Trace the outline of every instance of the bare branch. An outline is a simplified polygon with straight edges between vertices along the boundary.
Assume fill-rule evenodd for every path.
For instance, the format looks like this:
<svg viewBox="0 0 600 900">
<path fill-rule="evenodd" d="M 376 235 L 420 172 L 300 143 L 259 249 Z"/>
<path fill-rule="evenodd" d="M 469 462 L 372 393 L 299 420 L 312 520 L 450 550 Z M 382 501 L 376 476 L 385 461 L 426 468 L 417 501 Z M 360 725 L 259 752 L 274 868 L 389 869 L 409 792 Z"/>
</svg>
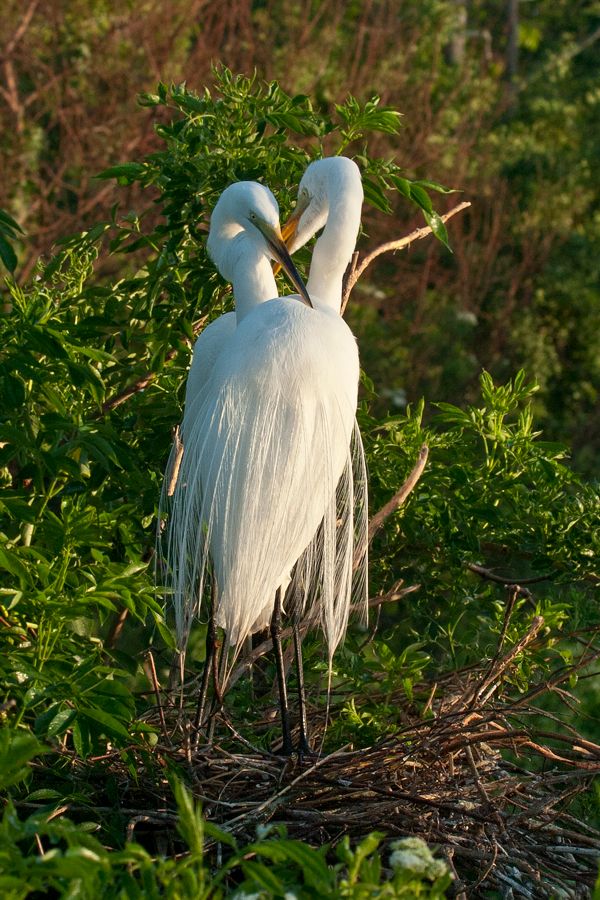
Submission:
<svg viewBox="0 0 600 900">
<path fill-rule="evenodd" d="M 427 445 L 423 445 L 420 450 L 416 464 L 406 480 L 394 495 L 370 520 L 368 530 L 368 542 L 370 543 L 376 533 L 382 526 L 389 516 L 397 510 L 405 501 L 416 485 L 424 470 L 428 457 L 429 451 Z"/>
<path fill-rule="evenodd" d="M 343 314 L 346 308 L 350 294 L 354 286 L 369 265 L 381 254 L 399 250 L 410 245 L 413 241 L 424 238 L 433 232 L 431 226 L 424 226 L 414 230 L 408 235 L 397 240 L 384 243 L 372 251 L 358 264 L 356 253 L 351 262 L 350 267 L 345 277 L 342 300 L 341 313 Z M 470 207 L 471 202 L 463 201 L 441 217 L 442 222 L 446 222 L 458 213 Z"/>
<path fill-rule="evenodd" d="M 142 391 L 150 384 L 154 381 L 157 376 L 158 372 L 147 373 L 123 391 L 113 397 L 108 399 L 101 407 L 101 414 L 103 415 L 111 411 L 125 402 L 138 393 Z M 194 325 L 194 335 L 196 335 L 202 330 L 208 317 L 204 316 Z M 172 348 L 165 356 L 165 362 L 169 361 L 175 357 L 179 348 Z"/>
<path fill-rule="evenodd" d="M 144 390 L 156 377 L 157 372 L 151 372 L 144 376 L 128 388 L 108 400 L 102 405 L 101 410 L 103 415 L 113 410 L 136 394 Z M 164 357 L 167 362 L 175 356 L 176 351 L 172 350 Z"/>
<path fill-rule="evenodd" d="M 477 564 L 467 562 L 466 567 L 471 571 L 483 578 L 502 585 L 519 587 L 525 585 L 538 583 L 553 578 L 552 573 L 522 579 L 506 577 L 497 575 L 486 568 Z"/>
<path fill-rule="evenodd" d="M 39 0 L 31 0 L 28 7 L 25 12 L 22 19 L 13 36 L 4 49 L 3 57 L 8 57 L 13 51 L 18 43 L 24 35 L 29 27 L 32 18 L 39 3 Z"/>
<path fill-rule="evenodd" d="M 498 682 L 500 677 L 512 663 L 516 656 L 524 650 L 537 636 L 543 625 L 545 620 L 542 616 L 535 616 L 527 632 L 510 650 L 505 656 L 498 660 L 491 671 L 484 677 L 481 683 L 477 685 L 473 694 L 473 698 L 481 699 L 484 693 L 494 682 Z"/>
<path fill-rule="evenodd" d="M 386 603 L 391 603 L 398 602 L 406 596 L 420 589 L 420 585 L 418 584 L 410 585 L 405 588 L 399 587 L 403 583 L 402 579 L 396 583 L 391 590 L 382 595 L 376 596 L 368 600 L 368 604 L 369 608 L 376 608 Z"/>
</svg>

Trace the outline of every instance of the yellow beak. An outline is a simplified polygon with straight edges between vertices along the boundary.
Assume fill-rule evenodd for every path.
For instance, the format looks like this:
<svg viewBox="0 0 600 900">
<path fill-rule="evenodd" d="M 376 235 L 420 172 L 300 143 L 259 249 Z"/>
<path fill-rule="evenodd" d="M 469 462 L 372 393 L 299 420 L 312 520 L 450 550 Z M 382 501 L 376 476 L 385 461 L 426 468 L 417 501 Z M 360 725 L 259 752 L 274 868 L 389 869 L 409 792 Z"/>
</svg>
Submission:
<svg viewBox="0 0 600 900">
<path fill-rule="evenodd" d="M 296 235 L 301 217 L 308 205 L 308 200 L 303 201 L 299 199 L 287 222 L 283 225 L 282 232 L 282 238 L 288 248 Z M 274 274 L 278 273 L 281 267 L 279 263 L 276 263 L 273 268 Z"/>
</svg>

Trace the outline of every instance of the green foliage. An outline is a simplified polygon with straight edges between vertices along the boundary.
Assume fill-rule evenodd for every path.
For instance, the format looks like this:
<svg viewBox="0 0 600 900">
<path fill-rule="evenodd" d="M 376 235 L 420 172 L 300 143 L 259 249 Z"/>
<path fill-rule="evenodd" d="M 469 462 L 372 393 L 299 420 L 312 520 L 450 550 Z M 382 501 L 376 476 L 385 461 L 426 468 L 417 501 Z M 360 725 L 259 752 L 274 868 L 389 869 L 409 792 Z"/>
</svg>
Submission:
<svg viewBox="0 0 600 900">
<path fill-rule="evenodd" d="M 51 891 L 62 897 L 76 896 L 92 900 L 103 894 L 126 898 L 207 898 L 255 896 L 269 898 L 299 897 L 350 898 L 443 897 L 450 880 L 445 864 L 434 860 L 426 844 L 417 838 L 396 842 L 390 862 L 391 871 L 384 869 L 376 852 L 384 835 L 372 833 L 353 850 L 346 838 L 337 848 L 338 865 L 331 867 L 326 862 L 326 847 L 315 849 L 287 837 L 283 829 L 263 829 L 259 840 L 240 849 L 234 837 L 204 820 L 199 807 L 181 782 L 171 781 L 178 811 L 177 829 L 187 850 L 176 859 L 153 858 L 141 845 L 130 841 L 119 851 L 110 851 L 91 833 L 98 829 L 94 822 L 74 822 L 65 818 L 53 818 L 51 807 L 42 807 L 23 820 L 11 800 L 6 803 L 0 823 L 0 891 L 9 900 L 19 900 Z M 26 764 L 41 750 L 34 738 L 5 729 L 0 734 L 0 760 L 11 760 L 3 771 L 3 787 L 24 780 L 27 772 Z M 205 848 L 217 842 L 227 851 L 226 863 L 214 873 Z M 31 799 L 52 799 L 51 792 L 38 791 Z"/>
<path fill-rule="evenodd" d="M 423 442 L 431 447 L 428 469 L 411 501 L 397 518 L 397 527 L 405 529 L 404 539 L 422 542 L 447 565 L 484 552 L 484 545 L 494 544 L 520 553 L 537 575 L 547 570 L 555 577 L 598 579 L 594 550 L 598 538 L 594 491 L 565 464 L 566 450 L 562 445 L 540 440 L 533 426 L 532 401 L 538 386 L 526 384 L 523 371 L 507 384 L 496 388 L 487 372 L 481 375 L 481 406 L 469 406 L 464 410 L 447 403 L 437 403 L 439 411 L 429 426 L 423 427 L 424 402 L 407 408 L 406 414 L 377 423 L 365 416 L 365 433 L 375 435 L 370 451 L 378 462 L 373 485 L 376 506 L 380 497 L 379 484 L 387 490 L 397 482 L 403 468 L 415 458 Z"/>
<path fill-rule="evenodd" d="M 586 483 L 565 464 L 565 448 L 542 440 L 534 428 L 532 410 L 537 385 L 527 384 L 523 371 L 505 386 L 495 386 L 486 372 L 481 375 L 481 403 L 463 409 L 443 403 L 427 427 L 423 425 L 424 402 L 400 415 L 376 422 L 363 407 L 360 426 L 367 439 L 372 505 L 378 509 L 402 483 L 412 467 L 423 444 L 429 445 L 428 466 L 412 494 L 375 541 L 371 573 L 373 586 L 389 589 L 398 577 L 419 588 L 383 614 L 379 638 L 360 650 L 349 640 L 333 660 L 339 682 L 352 685 L 354 696 L 331 731 L 332 744 L 349 740 L 368 745 L 382 732 L 392 732 L 402 725 L 402 711 L 398 704 L 399 688 L 412 704 L 416 685 L 449 662 L 457 668 L 476 664 L 482 655 L 493 656 L 504 623 L 507 592 L 469 569 L 470 564 L 483 566 L 510 581 L 541 579 L 534 589 L 537 600 L 518 599 L 507 630 L 508 640 L 517 641 L 537 614 L 545 616 L 545 640 L 537 650 L 520 657 L 512 680 L 523 692 L 553 666 L 572 661 L 568 632 L 598 624 L 597 588 L 599 582 L 600 518 L 597 489 Z"/>
</svg>

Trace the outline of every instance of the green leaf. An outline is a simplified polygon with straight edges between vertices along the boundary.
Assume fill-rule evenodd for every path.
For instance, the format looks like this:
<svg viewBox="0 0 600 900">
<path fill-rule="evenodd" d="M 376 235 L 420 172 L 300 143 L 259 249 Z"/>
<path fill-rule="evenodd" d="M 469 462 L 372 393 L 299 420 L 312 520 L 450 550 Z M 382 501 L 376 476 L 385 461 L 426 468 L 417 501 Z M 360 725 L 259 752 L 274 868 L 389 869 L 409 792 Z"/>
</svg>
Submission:
<svg viewBox="0 0 600 900">
<path fill-rule="evenodd" d="M 190 793 L 180 781 L 172 779 L 172 785 L 178 808 L 179 817 L 177 825 L 177 829 L 186 842 L 193 856 L 202 857 L 204 844 L 204 826 L 199 804 L 195 803 Z"/>
<path fill-rule="evenodd" d="M 122 184 L 128 184 L 140 180 L 147 170 L 145 165 L 141 163 L 131 162 L 120 164 L 108 168 L 99 173 L 95 177 L 99 179 L 105 179 L 116 178 Z"/>
<path fill-rule="evenodd" d="M 18 578 L 22 586 L 30 583 L 30 574 L 27 568 L 18 557 L 16 551 L 11 550 L 0 547 L 0 567 Z"/>
<path fill-rule="evenodd" d="M 28 763 L 36 756 L 48 752 L 31 733 L 24 731 L 15 731 L 7 727 L 0 729 L 0 789 L 5 789 L 24 780 L 28 777 L 30 770 Z"/>
<path fill-rule="evenodd" d="M 106 712 L 93 707 L 86 707 L 79 710 L 80 715 L 101 725 L 107 730 L 107 736 L 116 735 L 129 740 L 131 736 L 129 732 L 121 722 L 113 716 Z"/>
<path fill-rule="evenodd" d="M 425 190 L 416 183 L 412 183 L 410 187 L 410 195 L 412 200 L 427 214 L 433 214 L 433 209 L 431 199 Z"/>
<path fill-rule="evenodd" d="M 77 714 L 75 710 L 66 708 L 59 711 L 52 719 L 47 729 L 47 737 L 54 737 L 58 736 L 66 731 L 75 718 Z"/>
<path fill-rule="evenodd" d="M 10 243 L 0 234 L 0 257 L 6 267 L 11 273 L 14 272 L 18 262 L 17 257 Z"/>
<path fill-rule="evenodd" d="M 424 216 L 434 235 L 450 252 L 452 252 L 449 241 L 446 227 L 440 216 L 435 211 L 429 212 L 423 209 Z"/>
<path fill-rule="evenodd" d="M 391 206 L 383 191 L 379 185 L 371 179 L 363 176 L 363 189 L 366 202 L 385 213 L 391 213 Z"/>
<path fill-rule="evenodd" d="M 8 230 L 8 234 L 11 231 L 20 233 L 24 235 L 24 232 L 20 225 L 4 210 L 0 208 L 0 230 Z"/>
<path fill-rule="evenodd" d="M 276 876 L 274 872 L 261 863 L 250 860 L 242 861 L 242 869 L 247 879 L 251 881 L 253 887 L 257 886 L 269 892 L 269 896 L 283 896 L 285 892 L 284 882 Z"/>
<path fill-rule="evenodd" d="M 263 856 L 278 861 L 293 861 L 301 867 L 305 880 L 320 896 L 324 896 L 331 890 L 333 885 L 331 872 L 327 865 L 324 855 L 326 848 L 322 848 L 318 850 L 294 840 L 282 838 L 275 840 L 251 845 L 251 850 L 258 856 Z"/>
</svg>

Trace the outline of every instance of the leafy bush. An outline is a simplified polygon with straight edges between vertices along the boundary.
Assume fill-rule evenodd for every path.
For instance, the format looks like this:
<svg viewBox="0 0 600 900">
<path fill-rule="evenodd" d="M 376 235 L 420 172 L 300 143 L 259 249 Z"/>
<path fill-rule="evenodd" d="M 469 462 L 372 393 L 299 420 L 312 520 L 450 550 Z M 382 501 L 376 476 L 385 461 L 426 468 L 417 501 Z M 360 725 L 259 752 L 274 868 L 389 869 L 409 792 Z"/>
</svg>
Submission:
<svg viewBox="0 0 600 900">
<path fill-rule="evenodd" d="M 96 808 L 98 793 L 111 795 L 110 764 L 117 757 L 136 785 L 142 759 L 145 779 L 165 790 L 161 756 L 151 751 L 157 739 L 144 665 L 145 650 L 153 641 L 161 683 L 168 681 L 173 637 L 153 584 L 154 516 L 173 427 L 181 415 L 182 389 L 194 336 L 207 322 L 231 306 L 232 298 L 203 249 L 208 213 L 221 190 L 233 179 L 262 179 L 274 189 L 288 213 L 293 189 L 309 159 L 324 152 L 353 152 L 364 173 L 367 203 L 386 211 L 396 193 L 419 208 L 441 241 L 448 239 L 428 192 L 444 190 L 430 181 L 411 181 L 391 162 L 369 157 L 362 144 L 369 134 L 394 132 L 399 115 L 374 100 L 362 104 L 349 97 L 331 116 L 315 109 L 307 96 L 289 96 L 276 84 L 265 85 L 221 70 L 214 95 L 161 85 L 141 103 L 170 110 L 174 121 L 156 126 L 165 148 L 144 159 L 113 166 L 99 177 L 138 184 L 150 199 L 144 213 L 119 214 L 63 241 L 52 259 L 40 260 L 32 278 L 22 285 L 7 276 L 0 322 L 0 377 L 6 409 L 0 429 L 2 541 L 0 548 L 0 669 L 2 726 L 0 779 L 7 798 L 1 832 L 2 890 L 10 898 L 51 889 L 64 896 L 219 896 L 219 890 L 273 897 L 296 891 L 298 896 L 442 896 L 450 880 L 442 864 L 411 867 L 401 847 L 388 867 L 381 835 L 368 835 L 356 848 L 343 841 L 332 856 L 275 832 L 243 846 L 205 822 L 183 788 L 173 781 L 185 854 L 165 859 L 123 838 L 123 822 Z M 560 634 L 598 621 L 588 593 L 597 584 L 598 510 L 596 494 L 565 465 L 563 448 L 538 440 L 530 410 L 535 388 L 521 374 L 499 388 L 483 373 L 480 403 L 464 410 L 442 403 L 429 425 L 423 426 L 423 402 L 392 418 L 375 419 L 370 409 L 374 394 L 367 378 L 360 418 L 367 445 L 375 510 L 402 483 L 424 442 L 431 448 L 429 466 L 411 497 L 376 538 L 371 593 L 388 591 L 399 577 L 421 584 L 397 614 L 384 609 L 382 633 L 361 651 L 355 634 L 336 658 L 336 681 L 356 684 L 356 698 L 330 732 L 329 741 L 372 741 L 398 726 L 399 711 L 385 695 L 401 685 L 410 701 L 415 683 L 431 671 L 467 665 L 493 653 L 504 623 L 504 603 L 497 584 L 482 580 L 468 565 L 501 568 L 509 580 L 545 576 L 539 600 L 520 599 L 507 629 L 513 641 L 541 610 L 548 626 L 544 641 L 522 658 L 514 682 L 523 690 L 573 648 Z M 227 848 L 225 863 L 215 875 L 207 862 L 205 842 Z M 64 806 L 75 800 L 91 821 L 64 818 Z M 119 260 L 117 278 L 97 274 L 98 261 Z M 248 685 L 230 700 L 243 722 Z M 6 218 L 3 233 L 9 243 L 18 228 Z"/>
</svg>

